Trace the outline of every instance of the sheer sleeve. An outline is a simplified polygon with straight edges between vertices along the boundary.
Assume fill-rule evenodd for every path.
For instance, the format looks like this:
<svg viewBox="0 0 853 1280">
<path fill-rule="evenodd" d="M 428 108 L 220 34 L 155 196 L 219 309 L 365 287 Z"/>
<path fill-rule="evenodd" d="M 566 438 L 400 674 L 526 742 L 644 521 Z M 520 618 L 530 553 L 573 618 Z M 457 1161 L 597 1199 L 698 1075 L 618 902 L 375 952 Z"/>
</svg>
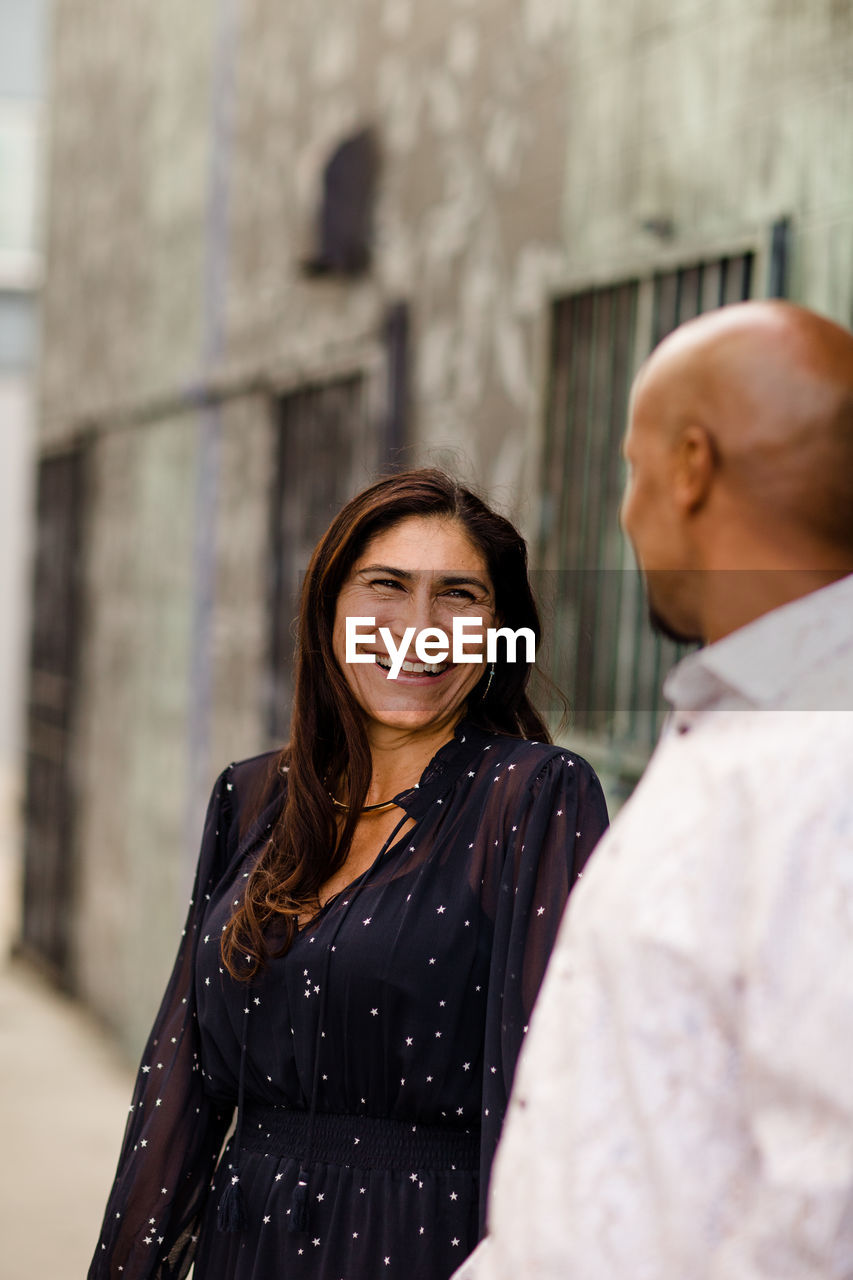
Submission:
<svg viewBox="0 0 853 1280">
<path fill-rule="evenodd" d="M 488 1180 L 524 1035 L 557 935 L 568 895 L 608 823 L 606 805 L 600 783 L 592 768 L 581 758 L 565 750 L 549 758 L 530 784 L 513 813 L 507 815 L 506 854 L 498 894 L 490 972 L 485 1034 L 480 1197 L 480 1231 L 484 1231 Z"/>
<path fill-rule="evenodd" d="M 194 983 L 194 959 L 206 901 L 225 867 L 232 844 L 232 783 L 230 767 L 218 778 L 208 807 L 193 894 L 175 965 L 142 1058 L 112 1192 L 108 1202 L 99 1242 L 88 1274 L 89 1280 L 183 1280 L 192 1264 L 199 1220 L 233 1108 L 216 1104 L 204 1093 Z"/>
</svg>

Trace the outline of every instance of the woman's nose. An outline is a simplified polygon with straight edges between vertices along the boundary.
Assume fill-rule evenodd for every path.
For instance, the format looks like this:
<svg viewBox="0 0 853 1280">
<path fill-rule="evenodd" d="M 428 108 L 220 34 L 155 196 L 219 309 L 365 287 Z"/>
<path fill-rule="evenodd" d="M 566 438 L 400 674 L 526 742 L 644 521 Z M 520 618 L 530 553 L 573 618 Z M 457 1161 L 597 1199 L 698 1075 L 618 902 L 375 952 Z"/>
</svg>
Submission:
<svg viewBox="0 0 853 1280">
<path fill-rule="evenodd" d="M 437 604 L 431 591 L 415 589 L 407 593 L 395 611 L 395 630 L 399 630 L 401 634 L 406 628 L 414 627 L 417 633 L 426 628 L 440 625 Z"/>
</svg>

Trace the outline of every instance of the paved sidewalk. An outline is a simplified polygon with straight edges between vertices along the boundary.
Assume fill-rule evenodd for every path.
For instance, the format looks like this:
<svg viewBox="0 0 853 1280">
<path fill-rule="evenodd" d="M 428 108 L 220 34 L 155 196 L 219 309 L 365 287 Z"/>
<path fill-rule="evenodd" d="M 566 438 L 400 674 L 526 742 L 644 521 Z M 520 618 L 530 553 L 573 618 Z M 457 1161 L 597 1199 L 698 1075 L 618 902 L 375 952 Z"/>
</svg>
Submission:
<svg viewBox="0 0 853 1280">
<path fill-rule="evenodd" d="M 57 994 L 26 966 L 0 959 L 0 1280 L 83 1280 L 96 1242 L 108 1189 L 111 1184 L 130 1099 L 132 1075 L 101 1031 L 74 1003 Z"/>
</svg>

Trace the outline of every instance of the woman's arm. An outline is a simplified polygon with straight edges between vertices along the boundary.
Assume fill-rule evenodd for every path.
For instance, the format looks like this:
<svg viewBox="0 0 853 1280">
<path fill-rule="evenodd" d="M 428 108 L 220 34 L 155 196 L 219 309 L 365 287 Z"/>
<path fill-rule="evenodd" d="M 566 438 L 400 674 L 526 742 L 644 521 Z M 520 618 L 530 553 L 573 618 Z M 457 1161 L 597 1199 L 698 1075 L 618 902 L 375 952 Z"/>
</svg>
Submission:
<svg viewBox="0 0 853 1280">
<path fill-rule="evenodd" d="M 486 1017 L 481 1158 L 481 1232 L 484 1225 L 488 1180 L 528 1022 L 554 945 L 568 895 L 608 824 L 607 810 L 599 780 L 587 762 L 567 749 L 550 757 L 536 775 L 512 814 L 507 815 L 507 847 L 498 895 Z"/>
<path fill-rule="evenodd" d="M 232 846 L 233 780 L 230 766 L 217 780 L 208 807 L 194 889 L 178 955 L 140 1066 L 114 1184 L 106 1209 L 101 1235 L 88 1275 L 93 1280 L 183 1280 L 194 1257 L 198 1226 L 212 1176 L 233 1108 L 218 1106 L 204 1093 L 194 986 L 195 955 L 206 901 L 225 868 Z"/>
</svg>

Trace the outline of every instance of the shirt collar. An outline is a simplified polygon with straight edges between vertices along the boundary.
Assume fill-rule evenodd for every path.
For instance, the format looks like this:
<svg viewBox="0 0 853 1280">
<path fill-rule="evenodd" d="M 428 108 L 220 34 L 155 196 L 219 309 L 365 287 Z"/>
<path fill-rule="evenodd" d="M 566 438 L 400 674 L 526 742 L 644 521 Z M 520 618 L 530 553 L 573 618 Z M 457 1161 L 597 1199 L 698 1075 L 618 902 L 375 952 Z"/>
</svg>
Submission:
<svg viewBox="0 0 853 1280">
<path fill-rule="evenodd" d="M 664 683 L 664 694 L 677 710 L 693 710 L 708 706 L 733 693 L 749 704 L 768 705 L 777 701 L 805 675 L 842 646 L 853 642 L 853 573 L 767 613 L 708 647 L 687 656 L 669 674 Z"/>
</svg>

